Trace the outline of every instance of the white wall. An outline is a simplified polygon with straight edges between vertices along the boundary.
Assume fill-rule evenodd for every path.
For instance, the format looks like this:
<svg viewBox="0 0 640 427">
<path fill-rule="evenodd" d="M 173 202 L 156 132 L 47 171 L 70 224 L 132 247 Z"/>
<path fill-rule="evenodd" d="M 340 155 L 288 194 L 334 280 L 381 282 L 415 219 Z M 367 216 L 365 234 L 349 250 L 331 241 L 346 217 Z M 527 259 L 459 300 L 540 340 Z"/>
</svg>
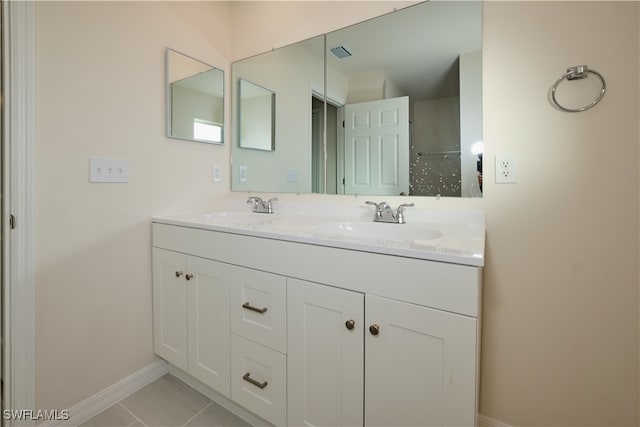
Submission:
<svg viewBox="0 0 640 427">
<path fill-rule="evenodd" d="M 483 314 L 481 413 L 513 425 L 639 425 L 639 233 L 639 68 L 639 2 L 485 2 L 483 17 L 483 80 L 484 138 L 487 157 L 484 199 L 487 215 L 487 242 Z M 554 108 L 547 99 L 552 85 L 569 66 L 587 64 L 603 74 L 609 85 L 603 102 L 583 113 L 564 113 Z M 492 156 L 505 152 L 517 152 L 519 165 L 519 184 L 493 184 Z"/>
<path fill-rule="evenodd" d="M 222 2 L 38 2 L 37 7 L 37 94 L 36 193 L 37 404 L 41 409 L 67 408 L 138 370 L 155 359 L 152 348 L 150 222 L 152 215 L 209 208 L 214 197 L 228 192 L 229 184 L 227 174 L 222 184 L 212 184 L 213 163 L 228 164 L 229 147 L 168 139 L 165 135 L 165 48 L 171 47 L 229 72 L 230 40 L 229 5 Z M 130 181 L 126 184 L 89 184 L 88 179 L 89 155 L 130 159 Z"/>
</svg>

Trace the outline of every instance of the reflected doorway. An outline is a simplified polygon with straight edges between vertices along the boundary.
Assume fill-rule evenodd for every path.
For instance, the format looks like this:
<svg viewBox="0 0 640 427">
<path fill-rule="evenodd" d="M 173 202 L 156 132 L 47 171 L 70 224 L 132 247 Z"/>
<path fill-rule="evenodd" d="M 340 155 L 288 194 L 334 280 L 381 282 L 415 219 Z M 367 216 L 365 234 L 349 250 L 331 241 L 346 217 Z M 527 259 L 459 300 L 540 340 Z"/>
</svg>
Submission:
<svg viewBox="0 0 640 427">
<path fill-rule="evenodd" d="M 323 194 L 343 194 L 339 192 L 341 186 L 342 178 L 339 178 L 338 139 L 338 107 L 328 102 L 326 105 L 326 161 L 325 163 L 324 136 L 325 129 L 323 127 L 325 115 L 325 105 L 323 100 L 313 95 L 311 102 L 312 106 L 312 192 Z"/>
</svg>

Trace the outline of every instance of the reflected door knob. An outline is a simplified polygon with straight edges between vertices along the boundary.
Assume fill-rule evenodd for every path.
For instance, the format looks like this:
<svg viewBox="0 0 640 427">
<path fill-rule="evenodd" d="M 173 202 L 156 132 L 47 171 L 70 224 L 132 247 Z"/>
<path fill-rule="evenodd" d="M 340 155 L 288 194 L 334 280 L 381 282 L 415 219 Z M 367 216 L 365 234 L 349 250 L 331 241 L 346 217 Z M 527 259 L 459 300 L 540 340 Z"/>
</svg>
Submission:
<svg viewBox="0 0 640 427">
<path fill-rule="evenodd" d="M 353 330 L 355 326 L 355 321 L 352 319 L 345 321 L 345 325 L 348 330 Z"/>
<path fill-rule="evenodd" d="M 374 324 L 369 327 L 369 330 L 372 335 L 378 335 L 380 331 L 380 328 L 378 324 Z"/>
</svg>

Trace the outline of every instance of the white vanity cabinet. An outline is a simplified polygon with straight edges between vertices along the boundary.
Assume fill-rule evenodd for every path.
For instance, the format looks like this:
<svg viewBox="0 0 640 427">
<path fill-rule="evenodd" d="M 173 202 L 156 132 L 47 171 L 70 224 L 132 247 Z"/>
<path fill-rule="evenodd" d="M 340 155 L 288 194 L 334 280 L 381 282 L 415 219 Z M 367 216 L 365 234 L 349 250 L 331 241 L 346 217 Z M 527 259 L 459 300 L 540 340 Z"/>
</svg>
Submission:
<svg viewBox="0 0 640 427">
<path fill-rule="evenodd" d="M 462 408 L 475 408 L 476 319 L 416 305 L 307 282 L 290 279 L 288 293 L 289 337 L 289 379 L 288 420 L 290 425 L 358 425 L 377 426 L 407 425 L 470 426 L 474 424 L 475 411 Z"/>
<path fill-rule="evenodd" d="M 369 252 L 160 223 L 153 223 L 155 348 L 158 355 L 200 379 L 188 362 L 184 368 L 184 356 L 177 356 L 186 345 L 179 332 L 194 326 L 181 324 L 187 312 L 199 303 L 182 295 L 181 289 L 192 284 L 175 277 L 175 270 L 196 274 L 195 262 L 212 263 L 205 277 L 209 287 L 228 289 L 227 295 L 220 291 L 215 300 L 201 307 L 212 321 L 213 329 L 222 330 L 220 317 L 227 316 L 230 348 L 220 347 L 231 355 L 226 368 L 229 372 L 230 394 L 221 393 L 271 423 L 278 425 L 360 425 L 373 426 L 408 425 L 471 426 L 475 424 L 477 401 L 478 334 L 481 281 L 481 267 Z"/>
<path fill-rule="evenodd" d="M 153 248 L 153 305 L 154 327 L 154 352 L 228 398 L 230 394 L 230 358 L 229 273 L 229 265 L 160 248 Z"/>
</svg>

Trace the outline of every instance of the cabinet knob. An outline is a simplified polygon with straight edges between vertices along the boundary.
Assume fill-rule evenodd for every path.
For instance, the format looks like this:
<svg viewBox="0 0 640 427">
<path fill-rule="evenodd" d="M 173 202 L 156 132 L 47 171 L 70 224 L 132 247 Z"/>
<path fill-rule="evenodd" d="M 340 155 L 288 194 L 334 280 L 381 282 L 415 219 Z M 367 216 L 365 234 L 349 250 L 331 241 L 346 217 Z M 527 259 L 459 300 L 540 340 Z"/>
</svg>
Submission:
<svg viewBox="0 0 640 427">
<path fill-rule="evenodd" d="M 376 335 L 378 335 L 380 331 L 380 328 L 378 324 L 374 324 L 369 327 L 369 329 L 370 333 L 375 336 Z"/>
<path fill-rule="evenodd" d="M 184 274 L 183 271 L 176 271 L 175 274 L 175 276 L 179 278 L 180 277 Z"/>
<path fill-rule="evenodd" d="M 187 281 L 191 280 L 194 276 L 193 274 L 186 274 L 185 278 L 186 278 Z"/>
<path fill-rule="evenodd" d="M 348 330 L 353 330 L 355 326 L 355 321 L 352 319 L 345 321 L 345 325 Z"/>
</svg>

